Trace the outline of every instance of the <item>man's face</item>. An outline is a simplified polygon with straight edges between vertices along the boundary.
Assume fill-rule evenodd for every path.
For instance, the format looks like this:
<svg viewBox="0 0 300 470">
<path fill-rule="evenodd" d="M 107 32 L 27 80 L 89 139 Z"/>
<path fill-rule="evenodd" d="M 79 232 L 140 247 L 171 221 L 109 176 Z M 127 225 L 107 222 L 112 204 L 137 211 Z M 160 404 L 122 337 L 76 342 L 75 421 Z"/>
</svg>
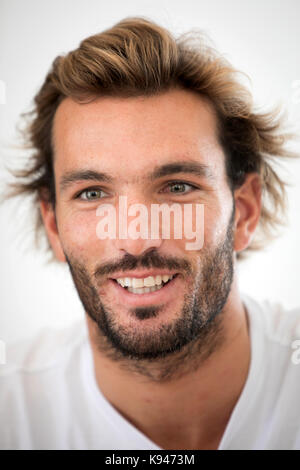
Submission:
<svg viewBox="0 0 300 470">
<path fill-rule="evenodd" d="M 157 359 L 171 354 L 198 339 L 203 342 L 217 327 L 217 321 L 229 295 L 233 276 L 233 235 L 234 209 L 233 198 L 226 179 L 224 155 L 216 137 L 216 119 L 209 104 L 202 98 L 188 91 L 172 90 L 159 96 L 124 99 L 118 98 L 102 98 L 82 106 L 68 98 L 63 101 L 57 111 L 54 122 L 56 201 L 57 240 L 52 245 L 59 259 L 66 258 L 80 297 L 87 313 L 98 325 L 99 337 L 120 357 Z M 95 211 L 102 204 L 112 204 L 118 210 L 120 196 L 127 196 L 127 206 L 137 203 L 143 204 L 150 213 L 151 204 L 194 204 L 204 204 L 204 246 L 198 250 L 187 250 L 185 235 L 180 239 L 171 238 L 143 239 L 121 238 L 100 240 L 96 230 L 99 219 Z M 156 287 L 138 291 L 141 279 L 150 278 L 156 279 Z M 123 287 L 115 280 L 129 278 L 130 287 Z M 158 276 L 175 276 L 164 285 Z M 187 163 L 193 163 L 194 167 L 186 168 Z M 200 163 L 201 171 L 195 172 Z M 169 164 L 181 164 L 177 168 Z"/>
</svg>

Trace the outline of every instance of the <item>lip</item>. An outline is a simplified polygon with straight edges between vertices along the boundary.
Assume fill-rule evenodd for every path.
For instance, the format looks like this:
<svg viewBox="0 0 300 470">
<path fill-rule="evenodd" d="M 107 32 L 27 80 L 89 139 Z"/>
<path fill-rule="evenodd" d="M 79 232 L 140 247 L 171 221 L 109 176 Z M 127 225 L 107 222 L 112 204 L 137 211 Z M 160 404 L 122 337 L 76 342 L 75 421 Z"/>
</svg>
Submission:
<svg viewBox="0 0 300 470">
<path fill-rule="evenodd" d="M 158 275 L 168 275 L 172 276 L 173 275 L 178 274 L 178 272 L 173 272 L 169 270 L 161 270 L 156 269 L 158 270 L 139 271 L 119 272 L 115 274 L 113 275 L 115 276 L 108 278 L 111 279 L 115 279 L 128 277 L 129 278 L 146 278 L 150 276 L 154 277 Z"/>
<path fill-rule="evenodd" d="M 156 291 L 142 294 L 135 294 L 128 291 L 118 284 L 115 280 L 111 279 L 108 280 L 109 284 L 109 288 L 113 289 L 115 297 L 124 305 L 129 307 L 148 306 L 154 304 L 165 303 L 172 300 L 178 294 L 178 290 L 179 274 L 170 281 L 164 286 L 160 289 Z M 124 277 L 130 277 L 126 276 L 123 274 Z"/>
</svg>

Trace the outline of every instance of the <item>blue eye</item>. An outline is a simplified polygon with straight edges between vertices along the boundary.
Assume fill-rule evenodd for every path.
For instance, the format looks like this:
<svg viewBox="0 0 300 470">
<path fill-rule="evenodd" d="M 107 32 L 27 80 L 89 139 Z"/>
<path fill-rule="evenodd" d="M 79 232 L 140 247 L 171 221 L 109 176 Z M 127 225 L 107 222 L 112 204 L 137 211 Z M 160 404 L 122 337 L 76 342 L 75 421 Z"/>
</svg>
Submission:
<svg viewBox="0 0 300 470">
<path fill-rule="evenodd" d="M 77 198 L 88 201 L 92 201 L 100 199 L 104 197 L 103 195 L 107 195 L 106 194 L 103 190 L 96 188 L 90 188 L 92 189 L 87 189 L 81 192 L 77 197 Z"/>
<path fill-rule="evenodd" d="M 188 187 L 192 190 L 198 189 L 196 187 L 188 183 L 182 182 L 174 182 L 168 184 L 168 187 L 172 193 L 177 194 L 185 194 L 191 191 L 186 191 L 184 190 Z"/>
</svg>

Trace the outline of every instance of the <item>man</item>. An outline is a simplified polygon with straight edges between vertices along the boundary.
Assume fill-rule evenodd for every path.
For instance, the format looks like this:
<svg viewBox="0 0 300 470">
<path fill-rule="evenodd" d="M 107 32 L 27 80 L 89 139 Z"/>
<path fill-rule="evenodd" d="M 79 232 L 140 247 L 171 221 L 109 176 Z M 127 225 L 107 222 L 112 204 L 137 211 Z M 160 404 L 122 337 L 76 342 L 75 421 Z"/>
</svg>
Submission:
<svg viewBox="0 0 300 470">
<path fill-rule="evenodd" d="M 83 41 L 77 50 L 56 59 L 35 101 L 35 114 L 28 129 L 28 135 L 34 149 L 31 168 L 22 173 L 29 179 L 18 184 L 18 191 L 34 194 L 50 246 L 57 260 L 67 262 L 86 315 L 86 321 L 65 332 L 47 332 L 22 349 L 17 345 L 12 351 L 6 367 L 1 368 L 1 448 L 27 449 L 300 449 L 299 369 L 292 359 L 294 341 L 299 337 L 300 311 L 287 312 L 268 303 L 261 304 L 239 293 L 236 265 L 241 254 L 267 241 L 268 231 L 280 221 L 280 208 L 284 212 L 284 185 L 269 162 L 289 154 L 284 147 L 286 138 L 275 115 L 255 113 L 247 89 L 237 81 L 233 67 L 201 40 L 197 47 L 184 38 L 176 40 L 163 28 L 143 18 L 127 18 L 110 29 Z M 169 216 L 170 237 L 163 237 L 161 224 L 154 238 L 149 235 L 147 222 L 143 229 L 147 236 L 134 236 L 118 231 L 116 236 L 100 223 L 105 209 L 113 208 L 118 215 L 124 200 L 130 209 L 136 204 L 149 214 L 155 205 L 167 208 L 193 209 L 184 220 L 184 228 L 190 222 L 196 236 L 201 230 L 203 243 L 195 249 L 187 249 L 187 231 L 177 238 Z M 105 220 L 115 228 L 132 222 L 135 212 L 129 209 L 128 217 Z M 197 208 L 204 208 L 201 225 Z"/>
</svg>

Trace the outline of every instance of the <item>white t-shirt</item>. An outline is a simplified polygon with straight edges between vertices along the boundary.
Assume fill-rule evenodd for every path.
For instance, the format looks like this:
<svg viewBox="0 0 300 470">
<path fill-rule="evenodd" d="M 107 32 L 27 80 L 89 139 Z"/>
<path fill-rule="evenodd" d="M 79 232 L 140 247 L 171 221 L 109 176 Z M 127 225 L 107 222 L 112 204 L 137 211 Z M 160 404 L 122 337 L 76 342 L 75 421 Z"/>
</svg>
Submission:
<svg viewBox="0 0 300 470">
<path fill-rule="evenodd" d="M 45 330 L 33 341 L 26 341 L 7 348 L 6 365 L 0 365 L 0 449 L 49 449 L 162 450 L 157 445 L 125 419 L 102 394 L 95 380 L 92 356 L 85 319 L 65 330 Z M 248 312 L 251 342 L 251 363 L 246 383 L 233 411 L 219 446 L 218 450 L 233 449 L 300 449 L 300 354 L 292 346 L 293 341 L 300 339 L 300 310 L 285 311 L 280 305 L 267 302 L 259 303 L 243 294 L 243 300 Z"/>
</svg>

